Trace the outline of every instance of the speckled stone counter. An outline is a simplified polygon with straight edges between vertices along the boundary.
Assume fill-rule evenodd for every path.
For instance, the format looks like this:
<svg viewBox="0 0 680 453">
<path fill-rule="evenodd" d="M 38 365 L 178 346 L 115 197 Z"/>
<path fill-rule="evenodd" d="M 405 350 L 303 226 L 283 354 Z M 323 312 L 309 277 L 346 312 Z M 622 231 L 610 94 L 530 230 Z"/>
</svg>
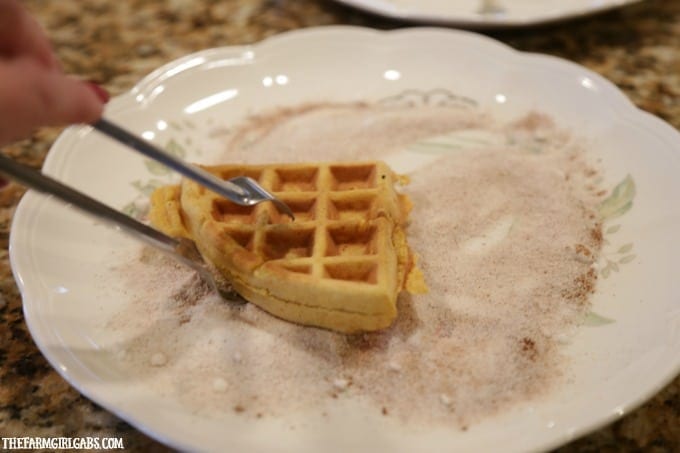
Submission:
<svg viewBox="0 0 680 453">
<path fill-rule="evenodd" d="M 101 83 L 114 95 L 124 92 L 142 77 L 162 64 L 191 52 L 211 47 L 252 43 L 270 35 L 297 28 L 333 24 L 350 24 L 387 29 L 408 26 L 352 10 L 324 0 L 230 0 L 226 1 L 156 0 L 30 0 L 25 3 L 45 27 L 67 71 Z M 616 11 L 560 24 L 527 29 L 489 32 L 491 36 L 521 50 L 551 54 L 569 59 L 596 71 L 614 82 L 641 108 L 661 117 L 675 127 L 680 129 L 680 0 L 649 0 Z M 21 312 L 21 300 L 9 266 L 7 250 L 11 217 L 24 189 L 12 184 L 0 190 L 0 386 L 0 436 L 123 436 L 127 449 L 159 452 L 167 449 L 81 396 L 50 367 L 30 338 Z M 559 451 L 680 451 L 680 377 L 676 379 L 643 406 L 610 425 L 562 447 Z M 60 129 L 42 129 L 26 140 L 6 147 L 3 152 L 38 169 L 51 144 L 59 133 Z"/>
</svg>

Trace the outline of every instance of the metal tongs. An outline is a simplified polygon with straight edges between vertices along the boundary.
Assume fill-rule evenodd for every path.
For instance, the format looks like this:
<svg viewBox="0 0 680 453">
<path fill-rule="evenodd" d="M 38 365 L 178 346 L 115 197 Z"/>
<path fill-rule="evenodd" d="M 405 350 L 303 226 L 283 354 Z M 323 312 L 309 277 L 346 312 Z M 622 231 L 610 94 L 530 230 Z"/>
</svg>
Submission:
<svg viewBox="0 0 680 453">
<path fill-rule="evenodd" d="M 156 147 L 149 142 L 144 140 L 105 119 L 102 118 L 92 125 L 95 129 L 113 139 L 174 170 L 214 192 L 242 206 L 252 206 L 264 201 L 272 201 L 277 209 L 294 219 L 294 215 L 288 206 L 268 192 L 252 179 L 248 177 L 237 177 L 225 181 L 202 169 L 186 162 Z"/>
<path fill-rule="evenodd" d="M 233 295 L 230 285 L 204 261 L 193 242 L 185 238 L 178 239 L 171 237 L 112 208 L 50 177 L 19 163 L 0 153 L 0 173 L 30 188 L 53 196 L 97 218 L 119 227 L 148 244 L 168 254 L 198 272 L 199 276 L 213 289 L 224 295 Z M 287 206 L 249 178 L 240 177 L 225 181 L 197 167 L 188 164 L 142 140 L 108 121 L 102 119 L 93 125 L 96 129 L 164 164 L 240 205 L 249 206 L 265 201 L 271 201 L 281 210 L 293 218 L 293 214 Z"/>
</svg>

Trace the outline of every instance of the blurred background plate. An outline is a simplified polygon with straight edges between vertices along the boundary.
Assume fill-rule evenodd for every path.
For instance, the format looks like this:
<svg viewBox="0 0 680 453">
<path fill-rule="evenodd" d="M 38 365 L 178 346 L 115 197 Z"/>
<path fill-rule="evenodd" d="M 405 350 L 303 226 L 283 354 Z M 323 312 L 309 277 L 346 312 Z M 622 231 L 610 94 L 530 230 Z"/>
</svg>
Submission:
<svg viewBox="0 0 680 453">
<path fill-rule="evenodd" d="M 433 24 L 442 24 L 474 28 L 519 27 L 543 24 L 594 14 L 641 1 L 640 0 L 479 0 L 336 0 L 337 2 L 375 14 L 399 20 Z"/>
</svg>

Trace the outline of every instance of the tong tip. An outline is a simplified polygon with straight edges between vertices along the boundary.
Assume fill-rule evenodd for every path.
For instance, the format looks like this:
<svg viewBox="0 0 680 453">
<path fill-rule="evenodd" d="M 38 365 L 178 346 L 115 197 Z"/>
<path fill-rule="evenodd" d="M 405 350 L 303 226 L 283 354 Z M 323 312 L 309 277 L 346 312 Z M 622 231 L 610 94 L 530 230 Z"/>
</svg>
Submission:
<svg viewBox="0 0 680 453">
<path fill-rule="evenodd" d="M 293 222 L 295 218 L 295 217 L 292 211 L 288 206 L 287 204 L 276 198 L 272 198 L 271 202 L 272 201 L 279 211 L 284 213 L 290 217 Z"/>
</svg>

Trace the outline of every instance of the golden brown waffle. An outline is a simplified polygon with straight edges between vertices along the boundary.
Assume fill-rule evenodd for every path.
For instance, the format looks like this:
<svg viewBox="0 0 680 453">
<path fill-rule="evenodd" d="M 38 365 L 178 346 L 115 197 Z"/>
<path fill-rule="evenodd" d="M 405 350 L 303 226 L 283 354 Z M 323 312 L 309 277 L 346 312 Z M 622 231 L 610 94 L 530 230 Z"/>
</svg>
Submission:
<svg viewBox="0 0 680 453">
<path fill-rule="evenodd" d="M 393 190 L 398 177 L 383 162 L 330 163 L 245 166 L 229 165 L 204 168 L 224 179 L 248 175 L 288 205 L 295 214 L 295 221 L 277 211 L 272 203 L 262 203 L 254 207 L 243 207 L 224 199 L 189 180 L 184 180 L 180 186 L 164 186 L 152 195 L 151 222 L 167 234 L 192 238 L 204 257 L 218 269 L 244 298 L 277 316 L 290 321 L 345 332 L 369 331 L 383 328 L 391 324 L 396 315 L 396 298 L 402 288 L 418 291 L 425 288 L 407 243 L 403 227 L 410 209 L 409 199 Z"/>
</svg>

